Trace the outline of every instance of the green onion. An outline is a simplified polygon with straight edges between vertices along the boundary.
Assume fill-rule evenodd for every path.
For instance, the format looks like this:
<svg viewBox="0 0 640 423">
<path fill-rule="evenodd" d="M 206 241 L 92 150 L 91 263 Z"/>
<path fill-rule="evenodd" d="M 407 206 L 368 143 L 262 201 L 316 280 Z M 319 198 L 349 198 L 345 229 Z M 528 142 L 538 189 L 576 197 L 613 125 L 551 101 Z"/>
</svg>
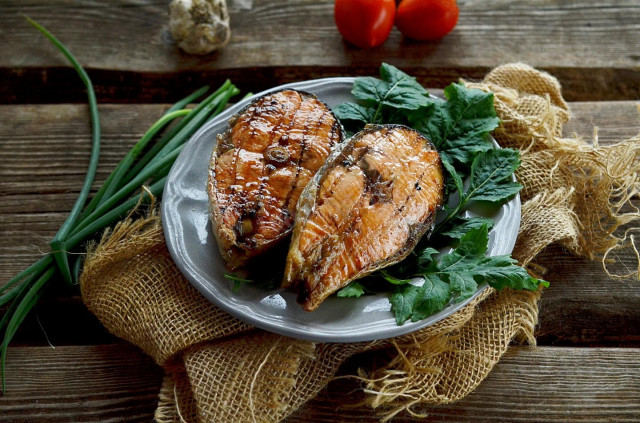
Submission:
<svg viewBox="0 0 640 423">
<path fill-rule="evenodd" d="M 164 115 L 161 119 L 154 123 L 141 139 L 129 152 L 122 161 L 114 173 L 115 175 L 105 191 L 102 200 L 110 198 L 113 193 L 120 184 L 127 171 L 129 170 L 132 164 L 145 147 L 162 128 L 176 118 L 185 116 L 191 113 L 191 110 L 185 109 L 181 110 L 176 110 Z"/>
<path fill-rule="evenodd" d="M 97 169 L 99 159 L 100 145 L 100 125 L 98 113 L 97 102 L 93 86 L 89 77 L 78 61 L 63 43 L 62 43 L 45 28 L 27 16 L 27 21 L 46 36 L 63 54 L 70 62 L 80 77 L 86 88 L 90 110 L 92 129 L 92 147 L 90 161 L 87 173 L 79 195 L 69 215 L 53 239 L 50 244 L 54 257 L 65 281 L 70 285 L 72 282 L 67 257 L 65 253 L 66 247 L 63 240 L 68 235 L 79 216 L 89 194 Z"/>
<path fill-rule="evenodd" d="M 82 263 L 81 255 L 74 263 L 72 273 L 69 264 L 69 250 L 76 248 L 105 228 L 127 215 L 140 204 L 150 202 L 152 198 L 161 196 L 170 168 L 185 144 L 196 131 L 213 116 L 224 110 L 230 98 L 240 91 L 228 80 L 217 90 L 206 98 L 192 110 L 183 108 L 205 95 L 209 87 L 203 87 L 175 103 L 151 127 L 118 164 L 88 204 L 87 199 L 97 168 L 100 144 L 100 127 L 95 93 L 89 77 L 78 62 L 65 46 L 38 23 L 27 17 L 28 21 L 45 35 L 71 63 L 87 88 L 92 126 L 92 152 L 86 176 L 78 198 L 65 222 L 50 243 L 51 251 L 11 279 L 0 288 L 0 307 L 9 304 L 0 321 L 0 331 L 4 329 L 4 336 L 0 344 L 0 377 L 2 381 L 2 391 L 5 392 L 4 369 L 8 345 L 19 327 L 56 274 L 73 287 L 73 280 L 77 281 Z M 158 134 L 177 118 L 181 120 L 158 140 Z M 145 184 L 149 186 L 139 195 L 135 195 Z"/>
<path fill-rule="evenodd" d="M 97 209 L 83 221 L 78 224 L 72 234 L 72 236 L 76 234 L 80 231 L 85 228 L 97 218 L 106 212 L 120 201 L 128 197 L 133 192 L 139 189 L 155 171 L 166 165 L 174 162 L 183 147 L 179 147 L 166 156 L 154 161 L 129 183 L 114 194 L 106 201 L 101 205 L 96 208 Z"/>
<path fill-rule="evenodd" d="M 237 90 L 228 79 L 219 89 L 204 100 L 197 107 L 193 109 L 192 113 L 184 119 L 169 133 L 158 142 L 152 148 L 133 168 L 126 176 L 125 179 L 130 180 L 137 174 L 153 159 L 163 154 L 172 147 L 166 148 L 169 144 L 173 146 L 186 142 L 205 121 L 211 113 L 212 109 L 217 109 L 219 105 L 226 105 L 221 97 L 228 91 L 233 90 L 234 92 Z M 210 106 L 214 101 L 217 105 Z"/>
<path fill-rule="evenodd" d="M 83 211 L 83 212 L 79 219 L 81 221 L 89 215 L 101 201 L 106 191 L 111 184 L 121 166 L 123 165 L 122 160 L 108 177 L 102 186 Z M 177 110 L 182 109 L 185 105 L 202 96 L 210 87 L 206 86 L 197 91 L 174 104 L 172 107 L 165 112 L 165 116 Z M 129 175 L 125 176 L 125 180 L 130 179 Z M 189 120 L 189 114 L 184 118 Z M 179 125 L 183 123 L 184 119 L 183 120 Z"/>
<path fill-rule="evenodd" d="M 15 287 L 11 290 L 0 297 L 0 307 L 3 306 L 21 294 L 24 287 L 30 285 L 38 276 L 40 272 L 37 272 L 27 277 L 23 283 Z"/>
<path fill-rule="evenodd" d="M 71 248 L 75 247 L 88 238 L 96 232 L 104 228 L 115 221 L 129 213 L 136 205 L 140 200 L 137 198 L 131 198 L 119 206 L 114 208 L 93 221 L 83 229 L 74 234 L 69 238 L 68 243 Z M 156 197 L 162 194 L 166 178 L 164 178 L 152 184 L 148 188 L 151 194 Z M 149 199 L 148 193 L 143 191 L 142 198 L 143 201 Z"/>
<path fill-rule="evenodd" d="M 6 391 L 4 372 L 7 348 L 9 343 L 15 334 L 19 326 L 23 321 L 34 306 L 41 293 L 41 289 L 45 284 L 54 274 L 56 268 L 49 268 L 30 288 L 24 296 L 17 305 L 7 325 L 2 344 L 0 346 L 0 370 L 2 382 L 2 391 Z"/>
<path fill-rule="evenodd" d="M 177 110 L 184 109 L 188 105 L 199 98 L 203 95 L 211 88 L 207 85 L 202 87 L 193 93 L 182 99 L 177 102 L 165 112 L 165 115 L 169 114 Z"/>
</svg>

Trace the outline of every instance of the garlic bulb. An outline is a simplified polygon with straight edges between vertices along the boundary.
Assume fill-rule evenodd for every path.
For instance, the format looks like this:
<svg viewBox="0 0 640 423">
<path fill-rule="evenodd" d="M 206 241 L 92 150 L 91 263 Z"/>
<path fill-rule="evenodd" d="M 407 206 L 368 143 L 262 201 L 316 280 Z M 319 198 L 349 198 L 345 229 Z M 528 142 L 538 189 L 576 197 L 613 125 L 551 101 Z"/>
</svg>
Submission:
<svg viewBox="0 0 640 423">
<path fill-rule="evenodd" d="M 207 54 L 226 45 L 230 38 L 230 29 L 229 16 L 225 0 L 173 0 L 170 4 L 170 30 L 179 47 L 189 54 Z"/>
</svg>

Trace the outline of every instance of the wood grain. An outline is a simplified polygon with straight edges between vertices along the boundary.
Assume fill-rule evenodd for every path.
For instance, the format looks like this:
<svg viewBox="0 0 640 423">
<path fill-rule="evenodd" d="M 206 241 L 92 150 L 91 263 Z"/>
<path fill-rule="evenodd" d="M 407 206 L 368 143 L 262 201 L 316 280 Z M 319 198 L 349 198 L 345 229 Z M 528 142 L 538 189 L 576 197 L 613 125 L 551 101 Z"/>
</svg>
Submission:
<svg viewBox="0 0 640 423">
<path fill-rule="evenodd" d="M 640 407 L 640 349 L 533 347 L 512 347 L 476 391 L 455 405 L 415 409 L 429 414 L 428 422 L 477 422 L 480 416 L 483 421 L 532 421 L 532 416 L 540 422 L 587 421 L 636 421 Z M 18 347 L 9 349 L 7 393 L 0 398 L 0 420 L 15 422 L 114 421 L 147 422 L 153 418 L 162 371 L 137 349 L 126 344 L 96 346 L 50 347 Z M 351 406 L 363 398 L 357 382 L 342 379 L 331 383 L 326 389 L 290 417 L 286 422 L 378 422 L 377 413 L 364 406 Z M 367 360 L 366 356 L 352 359 L 341 369 L 340 374 L 350 374 Z M 402 413 L 394 422 L 424 421 Z"/>
<path fill-rule="evenodd" d="M 89 125 L 86 105 L 40 105 L 0 106 L 0 234 L 0 284 L 4 282 L 38 258 L 41 251 L 47 251 L 48 242 L 64 220 L 77 195 L 89 158 Z M 640 341 L 640 284 L 634 281 L 609 280 L 598 263 L 565 255 L 557 246 L 544 253 L 543 261 L 549 266 L 549 273 L 545 276 L 553 283 L 542 297 L 538 336 L 541 344 L 562 344 L 637 345 Z M 109 105 L 100 106 L 103 128 L 103 147 L 95 189 L 125 153 L 168 106 L 164 105 Z M 636 135 L 640 130 L 640 120 L 636 102 L 617 102 L 575 102 L 570 104 L 573 117 L 565 129 L 567 136 L 575 131 L 589 140 L 595 126 L 599 127 L 598 138 L 603 145 Z M 49 298 L 38 306 L 38 316 L 52 342 L 59 344 L 75 344 L 109 342 L 114 340 L 85 309 L 78 299 L 61 303 Z M 31 345 L 46 345 L 39 322 L 32 315 L 17 336 L 15 342 Z M 621 256 L 614 270 L 621 271 L 635 266 L 633 254 Z M 67 327 L 79 319 L 82 331 L 68 331 Z M 58 311 L 63 304 L 65 312 Z"/>
<path fill-rule="evenodd" d="M 471 394 L 456 404 L 434 407 L 416 407 L 413 412 L 429 415 L 425 420 L 402 413 L 391 421 L 396 422 L 426 421 L 431 422 L 554 422 L 576 421 L 585 422 L 626 422 L 637 421 L 640 399 L 637 394 L 640 388 L 637 378 L 640 366 L 637 362 L 638 349 L 617 349 L 545 347 L 541 348 L 512 347 L 505 355 L 479 387 Z M 353 407 L 348 406 L 364 399 L 357 383 L 340 380 L 331 383 L 328 388 L 292 416 L 289 421 L 336 422 L 370 422 L 378 415 L 361 406 Z M 340 370 L 343 375 L 352 372 L 360 365 L 355 357 Z"/>
<path fill-rule="evenodd" d="M 162 377 L 162 370 L 136 348 L 124 343 L 110 345 L 73 347 L 26 347 L 10 348 L 7 360 L 7 391 L 0 399 L 0 420 L 7 422 L 59 422 L 80 421 L 107 422 L 150 422 L 157 405 L 157 398 Z"/>
<path fill-rule="evenodd" d="M 426 85 L 441 87 L 460 77 L 479 78 L 498 64 L 521 61 L 552 72 L 561 80 L 567 100 L 636 100 L 640 83 L 640 41 L 637 35 L 640 24 L 640 5 L 635 0 L 623 0 L 610 4 L 595 0 L 560 2 L 552 0 L 494 1 L 468 0 L 460 3 L 461 11 L 458 26 L 449 36 L 437 41 L 420 43 L 405 39 L 395 28 L 385 44 L 372 50 L 357 49 L 344 42 L 334 26 L 332 1 L 255 0 L 250 8 L 232 11 L 232 40 L 224 49 L 203 57 L 186 55 L 179 50 L 168 31 L 167 1 L 85 1 L 81 4 L 71 0 L 36 0 L 26 3 L 0 0 L 0 42 L 7 50 L 0 58 L 0 103 L 83 102 L 82 87 L 61 55 L 20 17 L 24 13 L 41 22 L 66 43 L 90 72 L 101 100 L 124 102 L 165 102 L 172 93 L 182 93 L 203 82 L 218 84 L 228 77 L 247 90 L 258 91 L 284 82 L 345 74 L 373 74 L 383 60 L 405 69 Z"/>
<path fill-rule="evenodd" d="M 615 280 L 606 276 L 600 263 L 570 256 L 558 246 L 551 246 L 540 255 L 539 261 L 549 268 L 545 278 L 551 282 L 551 286 L 543 293 L 539 306 L 539 324 L 536 332 L 536 336 L 540 345 L 628 345 L 640 346 L 640 311 L 638 307 L 640 303 L 640 282 L 636 280 Z M 625 273 L 637 267 L 637 262 L 632 255 L 617 256 L 618 262 L 609 269 L 619 273 Z"/>
<path fill-rule="evenodd" d="M 32 0 L 25 2 L 0 0 L 0 82 L 0 285 L 38 257 L 65 218 L 76 197 L 88 164 L 90 129 L 84 89 L 73 70 L 44 37 L 23 20 L 23 13 L 39 20 L 66 43 L 90 73 L 99 98 L 103 129 L 102 157 L 94 189 L 168 105 L 202 85 L 216 86 L 230 77 L 244 92 L 254 92 L 287 82 L 331 76 L 376 74 L 381 61 L 389 62 L 416 76 L 423 85 L 441 88 L 461 77 L 480 80 L 488 70 L 502 63 L 521 61 L 550 72 L 562 82 L 564 98 L 572 101 L 573 120 L 565 127 L 565 135 L 575 132 L 590 140 L 596 125 L 600 142 L 606 145 L 640 132 L 640 3 L 636 0 L 599 1 L 511 0 L 458 0 L 462 12 L 456 30 L 440 41 L 419 43 L 404 39 L 395 28 L 384 46 L 364 51 L 344 43 L 333 24 L 333 0 L 230 0 L 233 37 L 227 48 L 202 58 L 181 53 L 168 31 L 167 0 Z M 540 299 L 539 348 L 513 346 L 477 390 L 457 404 L 413 410 L 428 415 L 427 422 L 495 422 L 639 421 L 640 405 L 640 282 L 608 278 L 598 263 L 570 257 L 554 245 L 541 253 L 551 285 Z M 59 287 L 53 287 L 23 324 L 9 350 L 7 362 L 7 393 L 0 397 L 0 421 L 45 423 L 75 421 L 126 422 L 152 422 L 163 371 L 138 349 L 110 335 L 76 296 L 58 299 Z M 339 378 L 289 418 L 287 422 L 376 422 L 381 415 L 357 403 L 365 397 L 358 381 Z M 370 366 L 375 356 L 366 354 L 348 360 L 338 374 L 349 375 Z M 622 254 L 612 270 L 621 271 L 636 267 L 634 255 Z M 424 421 L 402 412 L 394 422 Z"/>
</svg>

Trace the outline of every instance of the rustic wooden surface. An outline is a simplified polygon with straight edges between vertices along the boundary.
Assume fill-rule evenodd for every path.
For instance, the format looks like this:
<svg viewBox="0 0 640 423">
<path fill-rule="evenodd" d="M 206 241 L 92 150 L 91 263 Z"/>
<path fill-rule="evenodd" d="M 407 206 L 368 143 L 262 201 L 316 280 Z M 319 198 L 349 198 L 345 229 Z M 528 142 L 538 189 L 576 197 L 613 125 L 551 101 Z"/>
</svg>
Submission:
<svg viewBox="0 0 640 423">
<path fill-rule="evenodd" d="M 166 1 L 109 1 L 35 0 L 22 3 L 0 0 L 0 41 L 6 50 L 0 57 L 0 200 L 0 285 L 39 256 L 64 219 L 76 197 L 89 159 L 89 126 L 82 86 L 59 54 L 19 16 L 26 13 L 47 26 L 74 51 L 96 82 L 103 127 L 103 145 L 96 187 L 170 102 L 206 83 L 214 85 L 229 77 L 245 91 L 255 91 L 285 82 L 323 76 L 375 74 L 381 61 L 388 61 L 412 73 L 428 86 L 441 87 L 460 77 L 480 78 L 494 65 L 519 60 L 550 71 L 559 78 L 574 115 L 564 133 L 577 132 L 589 140 L 596 125 L 600 143 L 609 144 L 640 132 L 640 5 L 636 0 L 559 2 L 553 0 L 495 1 L 460 0 L 461 14 L 457 30 L 439 42 L 423 43 L 408 42 L 396 30 L 382 47 L 366 52 L 343 43 L 332 22 L 332 1 L 231 1 L 233 40 L 223 51 L 200 58 L 179 53 L 167 31 Z M 428 409 L 431 421 L 640 421 L 640 282 L 607 278 L 600 264 L 568 256 L 558 247 L 550 247 L 542 256 L 551 283 L 540 303 L 539 348 L 513 347 L 477 391 L 457 404 Z M 8 357 L 8 393 L 0 398 L 0 422 L 97 421 L 151 421 L 163 372 L 137 349 L 108 334 L 76 297 L 60 299 L 52 295 L 43 298 L 17 335 Z M 377 421 L 376 413 L 362 406 L 348 407 L 362 399 L 356 381 L 335 381 L 315 399 L 294 414 L 288 421 Z M 633 254 L 619 256 L 613 269 L 622 272 L 636 267 Z M 349 360 L 339 373 L 349 374 L 369 360 L 367 356 Z M 404 413 L 396 421 L 415 421 Z"/>
<path fill-rule="evenodd" d="M 430 415 L 428 421 L 440 422 L 519 421 L 554 422 L 577 421 L 637 421 L 640 404 L 640 359 L 635 349 L 619 348 L 513 347 L 476 391 L 454 406 L 444 406 L 416 410 Z M 8 370 L 10 395 L 0 398 L 1 418 L 5 421 L 30 423 L 35 421 L 64 422 L 76 420 L 103 422 L 149 422 L 155 406 L 158 387 L 162 377 L 161 371 L 151 360 L 129 345 L 115 344 L 88 347 L 68 346 L 54 349 L 39 347 L 17 347 L 10 350 Z M 355 422 L 375 421 L 375 415 L 358 407 L 349 406 L 349 401 L 363 399 L 354 390 L 359 385 L 341 380 L 333 382 L 315 399 L 292 415 L 286 422 Z M 405 422 L 418 420 L 403 415 L 393 421 Z"/>
<path fill-rule="evenodd" d="M 26 3 L 9 0 L 0 0 L 0 43 L 6 51 L 0 58 L 0 97 L 9 102 L 59 102 L 62 97 L 84 102 L 82 91 L 62 57 L 53 53 L 48 43 L 20 17 L 24 13 L 39 21 L 68 43 L 92 74 L 98 95 L 106 101 L 161 101 L 173 93 L 186 93 L 206 81 L 217 85 L 225 78 L 231 78 L 245 90 L 256 91 L 289 81 L 346 74 L 355 75 L 376 73 L 381 61 L 388 61 L 412 73 L 428 86 L 443 87 L 459 77 L 480 78 L 491 68 L 501 63 L 521 61 L 553 72 L 563 84 L 568 100 L 632 100 L 638 97 L 640 56 L 640 4 L 635 0 L 590 0 L 568 1 L 544 0 L 470 0 L 460 1 L 461 10 L 459 22 L 454 32 L 438 42 L 420 43 L 406 40 L 395 29 L 384 45 L 373 50 L 360 50 L 343 42 L 333 23 L 333 1 L 303 0 L 231 0 L 232 39 L 227 48 L 203 58 L 186 55 L 178 50 L 168 31 L 167 0 L 130 1 L 122 0 L 111 1 L 33 0 Z"/>
</svg>

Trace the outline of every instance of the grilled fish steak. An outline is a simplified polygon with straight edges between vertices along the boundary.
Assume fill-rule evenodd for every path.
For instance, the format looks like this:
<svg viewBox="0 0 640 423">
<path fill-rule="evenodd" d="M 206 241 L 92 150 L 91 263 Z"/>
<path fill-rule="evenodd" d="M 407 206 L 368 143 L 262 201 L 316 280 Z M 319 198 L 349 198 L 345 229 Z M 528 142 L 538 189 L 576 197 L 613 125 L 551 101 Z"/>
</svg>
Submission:
<svg viewBox="0 0 640 423">
<path fill-rule="evenodd" d="M 342 141 L 341 126 L 329 108 L 312 94 L 288 89 L 266 95 L 256 100 L 231 120 L 225 133 L 220 135 L 210 163 L 207 191 L 209 195 L 211 218 L 221 254 L 231 271 L 247 264 L 251 259 L 275 246 L 290 234 L 294 221 L 297 201 L 304 187 L 325 161 L 334 145 Z"/>
<path fill-rule="evenodd" d="M 334 152 L 301 194 L 291 243 L 287 258 L 283 286 L 297 289 L 299 302 L 306 311 L 314 311 L 324 299 L 353 280 L 400 261 L 407 256 L 424 234 L 433 228 L 434 218 L 444 199 L 444 176 L 439 154 L 428 140 L 415 130 L 399 125 L 370 125 L 350 139 Z"/>
</svg>

